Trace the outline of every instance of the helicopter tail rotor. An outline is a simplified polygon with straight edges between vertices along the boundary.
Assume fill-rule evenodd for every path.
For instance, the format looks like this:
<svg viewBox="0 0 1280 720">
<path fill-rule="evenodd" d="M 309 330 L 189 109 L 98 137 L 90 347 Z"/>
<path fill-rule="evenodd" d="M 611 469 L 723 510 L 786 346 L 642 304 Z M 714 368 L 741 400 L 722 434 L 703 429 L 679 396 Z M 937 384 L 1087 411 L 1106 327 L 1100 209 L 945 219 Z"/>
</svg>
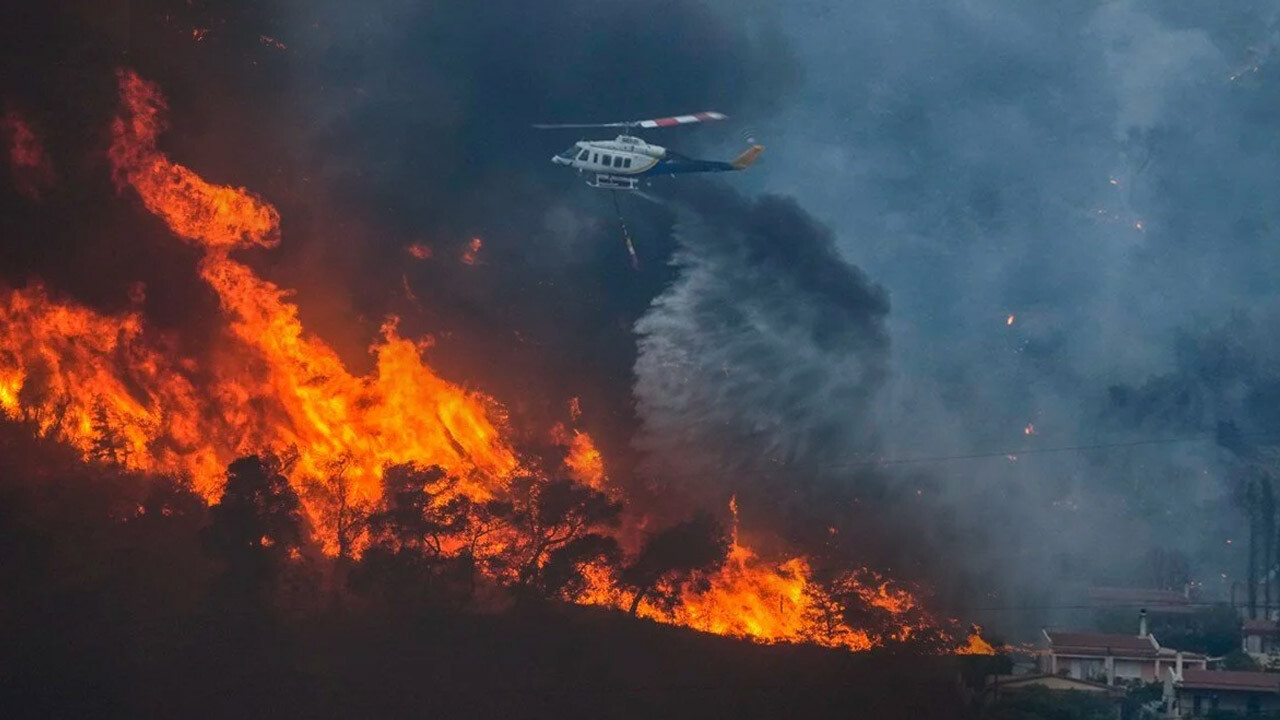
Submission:
<svg viewBox="0 0 1280 720">
<path fill-rule="evenodd" d="M 757 144 L 752 146 L 735 158 L 730 163 L 735 170 L 745 170 L 753 164 L 764 150 L 764 146 Z"/>
</svg>

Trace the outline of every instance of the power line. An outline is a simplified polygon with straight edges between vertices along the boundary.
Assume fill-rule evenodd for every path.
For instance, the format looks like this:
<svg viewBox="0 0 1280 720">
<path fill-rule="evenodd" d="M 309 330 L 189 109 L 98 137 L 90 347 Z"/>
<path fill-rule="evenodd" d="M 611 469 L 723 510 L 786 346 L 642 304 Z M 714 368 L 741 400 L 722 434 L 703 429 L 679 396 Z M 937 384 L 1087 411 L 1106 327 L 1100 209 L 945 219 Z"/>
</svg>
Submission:
<svg viewBox="0 0 1280 720">
<path fill-rule="evenodd" d="M 938 456 L 895 458 L 817 465 L 815 469 L 846 469 L 850 468 L 929 463 L 996 458 L 1002 457 L 1016 459 L 1024 456 L 1031 455 L 1116 449 L 1155 445 L 1195 442 L 1218 438 L 1217 433 L 1203 433 L 1198 435 L 1179 437 L 1157 438 L 1115 443 L 1104 443 L 1043 448 L 1027 448 Z M 1276 436 L 1277 432 L 1266 432 L 1234 435 L 1238 438 Z"/>
<path fill-rule="evenodd" d="M 1211 608 L 1221 606 L 1231 606 L 1227 601 L 1190 601 L 1183 603 L 1174 603 L 1166 601 L 1143 603 L 1108 603 L 1029 605 L 972 607 L 946 610 L 950 613 L 1043 611 L 1052 610 L 1095 610 L 1118 609 L 1145 609 L 1155 614 L 1172 614 L 1184 609 Z"/>
</svg>

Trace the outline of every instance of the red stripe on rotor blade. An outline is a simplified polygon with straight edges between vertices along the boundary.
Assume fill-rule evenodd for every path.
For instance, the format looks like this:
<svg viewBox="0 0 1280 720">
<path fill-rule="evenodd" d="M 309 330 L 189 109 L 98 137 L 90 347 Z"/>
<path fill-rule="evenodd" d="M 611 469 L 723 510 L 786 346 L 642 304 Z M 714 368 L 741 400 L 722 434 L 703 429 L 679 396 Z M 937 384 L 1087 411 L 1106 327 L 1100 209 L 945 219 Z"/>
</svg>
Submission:
<svg viewBox="0 0 1280 720">
<path fill-rule="evenodd" d="M 663 127 L 675 125 L 679 124 L 679 119 L 672 117 L 668 117 L 654 120 L 655 126 Z"/>
</svg>

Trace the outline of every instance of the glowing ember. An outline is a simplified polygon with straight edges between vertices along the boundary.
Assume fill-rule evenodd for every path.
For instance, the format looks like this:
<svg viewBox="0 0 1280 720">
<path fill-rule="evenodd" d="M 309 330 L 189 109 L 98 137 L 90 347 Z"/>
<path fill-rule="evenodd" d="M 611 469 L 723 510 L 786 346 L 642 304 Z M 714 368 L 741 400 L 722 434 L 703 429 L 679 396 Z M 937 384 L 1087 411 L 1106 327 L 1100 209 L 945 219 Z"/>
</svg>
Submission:
<svg viewBox="0 0 1280 720">
<path fill-rule="evenodd" d="M 1006 318 L 1006 326 L 1012 326 L 1015 322 L 1016 318 L 1014 314 L 1008 314 Z"/>
<path fill-rule="evenodd" d="M 412 257 L 419 260 L 425 260 L 430 259 L 433 255 L 433 251 L 431 247 L 423 243 L 413 243 L 407 247 L 406 252 Z"/>
<path fill-rule="evenodd" d="M 1029 436 L 1036 435 L 1037 433 L 1035 426 L 1031 423 L 1028 423 L 1023 429 L 1024 435 Z"/>
<path fill-rule="evenodd" d="M 479 263 L 479 253 L 482 248 L 483 244 L 482 240 L 478 237 L 474 237 L 468 243 L 461 256 L 462 262 L 468 265 L 475 265 Z"/>
</svg>

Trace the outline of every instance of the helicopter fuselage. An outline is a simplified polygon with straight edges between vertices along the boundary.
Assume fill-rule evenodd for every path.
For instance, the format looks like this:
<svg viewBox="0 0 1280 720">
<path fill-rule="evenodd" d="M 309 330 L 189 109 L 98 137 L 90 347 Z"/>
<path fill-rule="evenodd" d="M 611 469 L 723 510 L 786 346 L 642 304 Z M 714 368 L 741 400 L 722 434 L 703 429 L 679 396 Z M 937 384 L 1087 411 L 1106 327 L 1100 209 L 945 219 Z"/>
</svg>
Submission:
<svg viewBox="0 0 1280 720">
<path fill-rule="evenodd" d="M 615 140 L 581 141 L 551 159 L 553 163 L 572 167 L 581 171 L 622 176 L 639 176 L 654 169 L 668 153 L 667 148 L 647 143 L 639 138 L 620 134 Z"/>
<path fill-rule="evenodd" d="M 553 163 L 575 168 L 581 172 L 596 175 L 588 183 L 595 187 L 614 189 L 637 189 L 639 178 L 661 175 L 742 170 L 751 164 L 762 149 L 755 145 L 732 162 L 704 160 L 688 157 L 630 135 L 619 135 L 614 140 L 580 141 L 551 159 Z"/>
</svg>

